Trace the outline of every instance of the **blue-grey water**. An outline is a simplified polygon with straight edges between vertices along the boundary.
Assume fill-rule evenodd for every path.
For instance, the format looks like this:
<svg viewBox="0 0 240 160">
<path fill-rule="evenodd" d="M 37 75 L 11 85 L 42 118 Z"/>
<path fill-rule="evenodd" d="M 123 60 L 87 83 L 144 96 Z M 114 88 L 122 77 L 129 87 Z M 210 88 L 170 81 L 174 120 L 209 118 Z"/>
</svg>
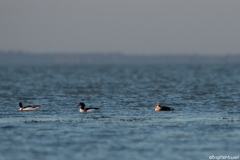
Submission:
<svg viewBox="0 0 240 160">
<path fill-rule="evenodd" d="M 0 160 L 26 160 L 30 159 L 73 160 L 81 159 L 88 160 L 96 159 L 105 160 L 112 159 L 147 160 L 157 160 L 162 159 L 171 160 L 175 159 L 180 160 L 207 159 L 211 156 L 240 156 L 240 64 L 162 64 L 160 65 L 50 65 L 0 66 Z M 102 109 L 98 112 L 80 113 L 76 104 L 81 101 L 88 107 L 98 107 Z M 31 111 L 19 111 L 18 104 L 21 100 L 23 105 L 32 104 L 42 105 L 39 110 Z M 157 103 L 176 109 L 168 112 L 155 112 L 153 106 Z"/>
</svg>

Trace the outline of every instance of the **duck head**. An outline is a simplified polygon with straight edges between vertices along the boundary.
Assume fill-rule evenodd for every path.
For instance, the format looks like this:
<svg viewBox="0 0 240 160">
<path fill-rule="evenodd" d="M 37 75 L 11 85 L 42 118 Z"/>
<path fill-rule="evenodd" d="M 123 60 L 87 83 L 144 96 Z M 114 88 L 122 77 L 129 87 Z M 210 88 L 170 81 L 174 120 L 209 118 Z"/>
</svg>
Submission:
<svg viewBox="0 0 240 160">
<path fill-rule="evenodd" d="M 85 108 L 85 104 L 83 102 L 79 102 L 77 106 L 80 106 L 82 110 L 83 109 Z"/>
<path fill-rule="evenodd" d="M 155 107 L 155 111 L 157 111 L 161 110 L 161 108 L 160 104 L 156 104 Z"/>
<path fill-rule="evenodd" d="M 21 108 L 23 108 L 22 102 L 19 102 L 20 109 Z"/>
</svg>

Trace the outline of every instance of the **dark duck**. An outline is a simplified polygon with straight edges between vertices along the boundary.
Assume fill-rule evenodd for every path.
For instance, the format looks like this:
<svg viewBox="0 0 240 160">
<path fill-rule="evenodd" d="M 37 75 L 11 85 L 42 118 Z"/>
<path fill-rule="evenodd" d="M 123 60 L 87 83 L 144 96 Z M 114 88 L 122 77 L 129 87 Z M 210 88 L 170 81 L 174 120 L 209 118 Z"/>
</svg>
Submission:
<svg viewBox="0 0 240 160">
<path fill-rule="evenodd" d="M 156 104 L 155 107 L 155 111 L 167 111 L 174 110 L 174 109 L 169 107 L 163 106 L 159 105 L 161 104 Z"/>
</svg>

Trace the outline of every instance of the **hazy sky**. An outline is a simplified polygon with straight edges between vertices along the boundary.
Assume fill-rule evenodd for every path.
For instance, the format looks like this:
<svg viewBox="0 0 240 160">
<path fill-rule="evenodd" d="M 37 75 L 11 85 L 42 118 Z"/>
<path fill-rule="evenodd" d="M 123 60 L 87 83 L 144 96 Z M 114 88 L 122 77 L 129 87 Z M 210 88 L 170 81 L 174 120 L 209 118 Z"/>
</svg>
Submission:
<svg viewBox="0 0 240 160">
<path fill-rule="evenodd" d="M 120 52 L 128 54 L 147 54 L 170 53 L 194 53 L 213 54 L 240 53 L 240 0 L 0 0 L 0 51 L 7 51 L 52 52 Z"/>
</svg>

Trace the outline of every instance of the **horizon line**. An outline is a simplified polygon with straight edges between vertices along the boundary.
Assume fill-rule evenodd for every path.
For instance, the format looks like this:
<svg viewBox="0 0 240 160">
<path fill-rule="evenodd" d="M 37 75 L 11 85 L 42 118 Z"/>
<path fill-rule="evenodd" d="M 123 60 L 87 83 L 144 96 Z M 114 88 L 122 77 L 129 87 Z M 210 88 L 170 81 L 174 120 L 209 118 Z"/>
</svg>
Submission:
<svg viewBox="0 0 240 160">
<path fill-rule="evenodd" d="M 1 51 L 0 49 L 0 54 L 23 54 L 40 55 L 58 55 L 56 54 L 63 55 L 115 55 L 132 56 L 168 56 L 166 55 L 173 56 L 233 56 L 240 55 L 240 52 L 230 53 L 232 52 L 226 53 L 218 53 L 220 54 L 214 53 L 203 53 L 197 52 L 191 53 L 185 52 L 187 53 L 173 53 L 169 52 L 149 53 L 134 53 L 116 52 L 80 52 L 81 51 L 77 52 L 38 52 L 24 51 L 18 50 L 20 51 L 11 51 L 13 50 L 5 51 Z"/>
</svg>

